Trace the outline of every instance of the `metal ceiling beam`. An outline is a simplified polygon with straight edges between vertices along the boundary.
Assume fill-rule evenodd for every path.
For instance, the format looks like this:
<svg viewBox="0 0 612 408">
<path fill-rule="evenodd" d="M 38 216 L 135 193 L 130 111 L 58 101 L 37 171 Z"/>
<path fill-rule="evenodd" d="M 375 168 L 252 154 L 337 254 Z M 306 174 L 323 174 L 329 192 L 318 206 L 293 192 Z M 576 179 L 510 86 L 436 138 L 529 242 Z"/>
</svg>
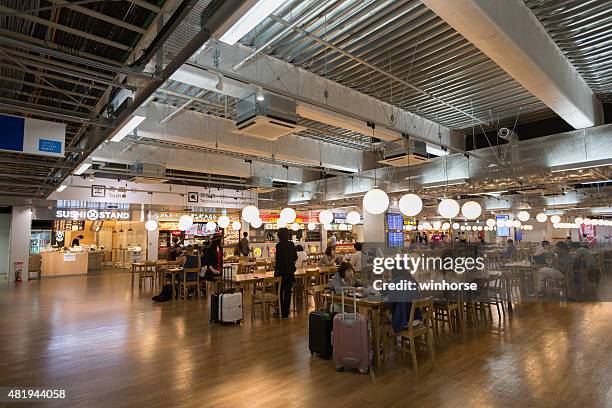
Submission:
<svg viewBox="0 0 612 408">
<path fill-rule="evenodd" d="M 110 122 L 88 118 L 89 117 L 79 116 L 74 112 L 67 111 L 56 108 L 52 110 L 41 109 L 41 105 L 20 101 L 16 101 L 9 99 L 0 97 L 0 110 L 13 112 L 14 113 L 28 113 L 44 117 L 63 120 L 63 121 L 80 123 L 93 126 L 110 128 L 114 125 Z"/>
<path fill-rule="evenodd" d="M 221 26 L 229 19 L 235 19 L 239 18 L 236 13 L 243 1 L 239 0 L 231 0 L 227 1 L 217 0 L 212 0 L 206 7 L 203 12 L 202 19 L 202 27 L 162 70 L 160 77 L 147 82 L 136 94 L 132 104 L 122 111 L 115 123 L 120 125 L 128 121 L 135 111 L 149 101 L 151 97 L 160 86 L 194 54 L 203 47 L 206 42 L 211 38 L 211 33 L 218 31 Z M 105 140 L 110 137 L 113 129 L 103 132 L 92 139 L 90 144 L 85 152 L 81 155 L 81 159 L 74 163 L 74 168 L 79 165 Z M 59 181 L 62 182 L 68 176 L 66 175 Z M 133 2 L 136 0 L 129 0 Z"/>
<path fill-rule="evenodd" d="M 273 15 L 269 18 L 313 40 L 318 43 L 339 53 L 350 59 L 359 63 L 401 84 L 406 87 L 415 91 L 429 99 L 433 100 L 451 109 L 456 111 L 469 118 L 474 120 L 478 123 L 489 124 L 487 120 L 478 117 L 437 97 L 431 93 L 420 88 L 391 73 L 384 70 L 375 65 L 368 62 L 335 45 L 312 34 L 301 27 L 295 26 L 276 16 Z"/>
<path fill-rule="evenodd" d="M 522 0 L 423 0 L 424 4 L 444 20 L 460 34 L 473 44 L 530 92 L 554 111 L 568 123 L 577 129 L 595 126 L 603 123 L 603 112 L 601 103 L 587 84 L 550 37 L 546 30 Z"/>
<path fill-rule="evenodd" d="M 43 89 L 57 92 L 57 89 L 46 85 L 29 81 L 25 81 L 15 78 L 8 77 L 4 76 L 0 76 L 0 81 L 4 81 L 11 82 L 24 86 L 28 86 L 33 87 L 36 89 Z M 98 96 L 90 95 L 73 91 L 63 90 L 63 93 L 78 97 L 89 99 L 98 100 Z"/>
<path fill-rule="evenodd" d="M 54 29 L 71 34 L 93 41 L 119 49 L 128 51 L 130 50 L 130 46 L 106 39 L 89 33 L 60 24 L 38 17 L 30 15 L 19 15 L 15 17 L 45 26 L 51 29 Z M 16 11 L 16 10 L 0 5 L 0 12 L 4 12 L 7 13 Z"/>
<path fill-rule="evenodd" d="M 47 47 L 48 43 L 43 43 L 47 45 L 37 45 L 30 42 L 7 37 L 2 35 L 0 38 L 0 44 L 10 45 L 19 49 L 24 49 L 42 54 L 51 56 L 75 63 L 84 65 L 110 72 L 123 74 L 144 79 L 157 79 L 158 77 L 153 73 L 138 72 L 128 68 L 115 65 L 118 63 L 111 64 L 96 60 L 100 57 L 93 56 L 85 58 L 79 55 L 86 55 L 80 51 L 78 56 Z M 67 47 L 61 47 L 55 44 L 55 48 L 64 49 Z M 2 34 L 1 29 L 0 34 Z"/>
<path fill-rule="evenodd" d="M 126 0 L 129 1 L 129 2 L 159 14 L 161 12 L 161 8 L 155 5 L 144 0 Z"/>
<path fill-rule="evenodd" d="M 88 8 L 77 5 L 74 5 L 69 2 L 65 0 L 47 0 L 56 5 L 59 5 L 67 7 L 82 14 L 90 16 L 95 18 L 126 29 L 141 34 L 145 34 L 146 30 L 143 28 L 112 17 L 107 15 Z"/>
<path fill-rule="evenodd" d="M 63 164 L 58 162 L 50 162 L 41 160 L 22 158 L 17 159 L 13 158 L 7 158 L 0 155 L 0 163 L 7 164 L 15 164 L 20 166 L 22 165 L 26 166 L 47 167 L 67 168 L 71 168 L 71 166 L 67 164 Z"/>
</svg>

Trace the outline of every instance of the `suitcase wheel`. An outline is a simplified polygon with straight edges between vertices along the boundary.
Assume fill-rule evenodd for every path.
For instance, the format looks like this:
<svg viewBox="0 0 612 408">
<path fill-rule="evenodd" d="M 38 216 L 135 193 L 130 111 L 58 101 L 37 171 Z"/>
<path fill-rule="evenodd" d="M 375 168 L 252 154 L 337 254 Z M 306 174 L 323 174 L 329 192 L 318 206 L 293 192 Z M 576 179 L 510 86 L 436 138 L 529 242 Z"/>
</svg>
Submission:
<svg viewBox="0 0 612 408">
<path fill-rule="evenodd" d="M 336 371 L 339 372 L 343 372 L 344 370 L 344 368 L 342 367 L 336 367 Z"/>
<path fill-rule="evenodd" d="M 362 373 L 368 375 L 370 373 L 370 369 L 368 368 L 360 370 Z"/>
</svg>

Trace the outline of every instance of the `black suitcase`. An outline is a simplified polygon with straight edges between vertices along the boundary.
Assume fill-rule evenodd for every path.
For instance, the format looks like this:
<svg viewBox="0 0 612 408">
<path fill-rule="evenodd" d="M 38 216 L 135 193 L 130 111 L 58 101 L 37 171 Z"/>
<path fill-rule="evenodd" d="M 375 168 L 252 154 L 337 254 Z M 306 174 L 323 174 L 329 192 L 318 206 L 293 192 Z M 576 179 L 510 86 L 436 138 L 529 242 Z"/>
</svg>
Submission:
<svg viewBox="0 0 612 408">
<path fill-rule="evenodd" d="M 326 310 L 317 310 L 309 313 L 309 347 L 311 354 L 316 354 L 324 359 L 328 359 L 333 355 L 332 342 L 333 314 Z"/>
</svg>

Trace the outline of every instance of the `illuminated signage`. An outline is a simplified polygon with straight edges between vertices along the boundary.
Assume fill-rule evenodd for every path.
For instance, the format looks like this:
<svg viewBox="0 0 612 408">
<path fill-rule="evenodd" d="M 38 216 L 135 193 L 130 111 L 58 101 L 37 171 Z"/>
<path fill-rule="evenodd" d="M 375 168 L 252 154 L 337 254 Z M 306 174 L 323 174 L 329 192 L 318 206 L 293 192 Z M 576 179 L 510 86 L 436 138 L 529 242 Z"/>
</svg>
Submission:
<svg viewBox="0 0 612 408">
<path fill-rule="evenodd" d="M 58 219 L 87 220 L 95 221 L 100 220 L 126 220 L 130 219 L 130 213 L 127 211 L 121 211 L 99 210 L 92 209 L 88 210 L 65 210 L 61 209 L 55 211 L 55 218 Z"/>
</svg>

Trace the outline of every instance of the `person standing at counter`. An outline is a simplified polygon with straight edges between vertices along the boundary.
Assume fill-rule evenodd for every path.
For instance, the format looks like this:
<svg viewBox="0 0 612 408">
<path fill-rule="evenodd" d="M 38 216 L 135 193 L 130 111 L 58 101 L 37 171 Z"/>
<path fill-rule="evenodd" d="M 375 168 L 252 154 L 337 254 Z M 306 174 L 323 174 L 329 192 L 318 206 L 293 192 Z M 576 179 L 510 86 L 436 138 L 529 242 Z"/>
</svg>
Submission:
<svg viewBox="0 0 612 408">
<path fill-rule="evenodd" d="M 84 237 L 83 235 L 79 235 L 73 239 L 71 245 L 73 247 L 81 246 L 80 245 L 80 239 L 81 241 Z"/>
<path fill-rule="evenodd" d="M 243 232 L 243 237 L 239 242 L 240 255 L 245 256 L 243 257 L 248 257 L 251 250 L 249 243 L 248 236 L 248 232 L 244 231 L 246 232 Z"/>
<path fill-rule="evenodd" d="M 281 316 L 284 319 L 288 318 L 290 306 L 292 287 L 294 280 L 294 275 L 296 268 L 295 263 L 298 257 L 295 245 L 290 240 L 289 232 L 287 228 L 280 228 L 277 234 L 279 241 L 276 245 L 276 259 L 274 277 L 282 277 L 280 290 Z"/>
</svg>

